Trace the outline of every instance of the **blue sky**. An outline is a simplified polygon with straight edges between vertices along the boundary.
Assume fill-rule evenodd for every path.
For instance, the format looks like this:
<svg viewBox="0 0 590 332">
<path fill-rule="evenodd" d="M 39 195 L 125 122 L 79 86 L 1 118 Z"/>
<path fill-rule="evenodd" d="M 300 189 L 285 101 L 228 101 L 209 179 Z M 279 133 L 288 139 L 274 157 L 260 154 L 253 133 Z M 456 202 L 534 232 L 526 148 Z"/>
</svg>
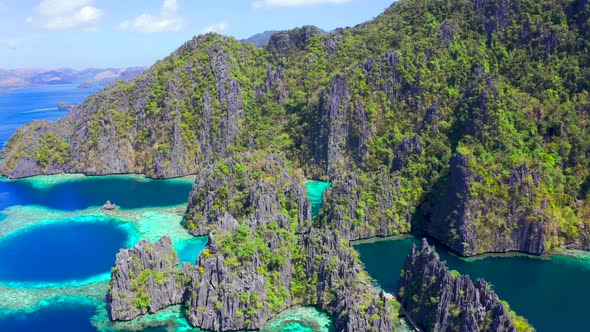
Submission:
<svg viewBox="0 0 590 332">
<path fill-rule="evenodd" d="M 164 57 L 193 36 L 204 32 L 213 31 L 243 39 L 266 30 L 282 30 L 309 24 L 328 30 L 338 27 L 352 26 L 375 17 L 392 4 L 392 0 L 167 0 L 0 0 L 0 68 L 49 68 L 70 67 L 75 68 L 150 65 L 155 61 Z"/>
</svg>

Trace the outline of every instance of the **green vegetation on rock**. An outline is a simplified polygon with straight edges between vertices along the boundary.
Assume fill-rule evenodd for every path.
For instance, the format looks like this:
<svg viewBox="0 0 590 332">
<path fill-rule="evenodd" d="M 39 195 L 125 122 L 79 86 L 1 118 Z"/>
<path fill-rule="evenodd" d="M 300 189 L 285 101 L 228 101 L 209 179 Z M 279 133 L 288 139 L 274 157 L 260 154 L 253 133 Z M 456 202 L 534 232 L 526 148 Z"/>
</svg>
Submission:
<svg viewBox="0 0 590 332">
<path fill-rule="evenodd" d="M 171 177 L 194 173 L 236 151 L 263 150 L 281 151 L 308 175 L 334 182 L 326 218 L 345 214 L 338 230 L 355 228 L 347 237 L 351 239 L 408 232 L 411 228 L 420 229 L 442 241 L 462 255 L 513 250 L 541 253 L 556 247 L 590 248 L 587 217 L 590 168 L 588 125 L 590 62 L 587 28 L 590 10 L 586 0 L 551 1 L 401 0 L 373 20 L 353 28 L 335 30 L 325 35 L 312 26 L 274 34 L 265 49 L 214 34 L 195 37 L 134 81 L 118 83 L 88 99 L 57 124 L 31 125 L 20 131 L 7 143 L 0 172 L 12 178 L 44 173 L 71 172 L 99 174 L 136 172 L 156 177 Z M 358 196 L 348 210 L 350 195 Z M 358 185 L 352 191 L 347 188 L 351 181 Z"/>
</svg>

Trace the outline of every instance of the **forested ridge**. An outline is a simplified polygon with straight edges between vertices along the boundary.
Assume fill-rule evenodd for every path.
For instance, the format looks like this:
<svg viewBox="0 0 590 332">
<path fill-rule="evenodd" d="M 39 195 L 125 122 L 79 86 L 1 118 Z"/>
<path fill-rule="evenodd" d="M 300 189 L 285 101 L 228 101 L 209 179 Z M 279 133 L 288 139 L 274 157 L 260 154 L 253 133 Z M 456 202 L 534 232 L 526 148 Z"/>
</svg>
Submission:
<svg viewBox="0 0 590 332">
<path fill-rule="evenodd" d="M 327 179 L 334 183 L 319 220 L 335 224 L 341 234 L 349 239 L 405 233 L 412 230 L 427 233 L 463 255 L 509 250 L 542 253 L 554 247 L 590 248 L 588 192 L 590 185 L 588 113 L 590 109 L 589 1 L 475 0 L 400 0 L 370 22 L 322 34 L 318 28 L 308 27 L 276 33 L 264 49 L 213 33 L 196 37 L 132 82 L 120 82 L 90 98 L 57 123 L 35 122 L 20 129 L 5 146 L 1 172 L 11 178 L 75 171 L 88 174 L 143 173 L 153 177 L 165 178 L 197 173 L 231 153 L 255 150 L 281 152 L 308 177 Z"/>
</svg>

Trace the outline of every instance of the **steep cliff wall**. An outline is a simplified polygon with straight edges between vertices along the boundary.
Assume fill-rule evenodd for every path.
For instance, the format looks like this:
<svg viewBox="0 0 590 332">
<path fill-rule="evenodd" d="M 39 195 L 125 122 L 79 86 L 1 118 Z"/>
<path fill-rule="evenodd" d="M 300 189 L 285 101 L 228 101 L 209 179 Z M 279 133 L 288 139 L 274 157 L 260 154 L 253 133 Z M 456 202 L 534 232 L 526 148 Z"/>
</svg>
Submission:
<svg viewBox="0 0 590 332">
<path fill-rule="evenodd" d="M 154 313 L 169 306 L 181 303 L 186 289 L 185 283 L 189 280 L 178 271 L 179 260 L 177 254 L 173 249 L 171 239 L 163 236 L 156 244 L 145 240 L 137 244 L 135 248 L 122 250 L 117 254 L 115 267 L 112 269 L 107 300 L 109 317 L 113 320 L 131 320 L 143 314 Z"/>
<path fill-rule="evenodd" d="M 504 331 L 517 332 L 515 325 L 519 326 L 519 331 L 535 331 L 524 320 L 509 312 L 499 300 L 489 284 L 479 278 L 474 284 L 470 278 L 448 270 L 444 262 L 440 261 L 433 247 L 423 240 L 421 251 L 414 245 L 401 273 L 401 277 L 398 287 L 398 296 L 402 307 L 412 320 L 429 331 Z"/>
<path fill-rule="evenodd" d="M 310 228 L 310 203 L 306 196 L 302 178 L 280 156 L 258 152 L 234 157 L 223 163 L 224 167 L 206 173 L 209 185 L 196 184 L 187 212 L 187 220 L 198 233 L 210 231 L 210 241 L 194 267 L 184 266 L 183 272 L 191 277 L 187 315 L 191 324 L 205 329 L 222 330 L 256 329 L 279 312 L 293 305 L 318 305 L 336 317 L 335 327 L 339 331 L 364 331 L 371 328 L 383 331 L 393 331 L 392 316 L 387 305 L 364 277 L 356 253 L 346 240 L 337 236 L 335 231 L 327 228 L 321 231 Z M 229 183 L 228 190 L 206 189 L 210 184 Z M 211 198 L 199 198 L 201 192 Z M 232 176 L 238 170 L 239 178 Z"/>
</svg>

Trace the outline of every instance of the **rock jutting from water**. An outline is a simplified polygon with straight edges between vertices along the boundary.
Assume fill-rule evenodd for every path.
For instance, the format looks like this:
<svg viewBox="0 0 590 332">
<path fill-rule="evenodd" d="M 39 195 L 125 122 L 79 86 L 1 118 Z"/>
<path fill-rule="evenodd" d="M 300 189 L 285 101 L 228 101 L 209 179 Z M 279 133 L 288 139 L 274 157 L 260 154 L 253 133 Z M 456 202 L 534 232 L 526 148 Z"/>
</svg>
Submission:
<svg viewBox="0 0 590 332">
<path fill-rule="evenodd" d="M 146 240 L 141 241 L 132 249 L 121 250 L 117 255 L 116 264 L 112 270 L 107 299 L 107 310 L 111 320 L 117 320 L 128 321 L 147 313 L 154 313 L 169 306 L 182 303 L 185 290 L 185 279 L 178 270 L 179 260 L 177 254 L 173 249 L 171 239 L 165 235 L 156 244 Z"/>
<path fill-rule="evenodd" d="M 107 202 L 102 206 L 101 210 L 105 211 L 109 211 L 116 210 L 118 208 L 117 205 L 116 205 L 109 200 L 107 200 Z"/>
<path fill-rule="evenodd" d="M 181 276 L 190 280 L 184 289 L 173 288 L 173 292 L 158 292 L 158 304 L 176 304 L 184 292 L 186 300 L 185 313 L 190 325 L 204 329 L 219 331 L 259 329 L 271 318 L 294 305 L 317 306 L 336 318 L 334 324 L 336 331 L 365 331 L 371 329 L 382 331 L 393 331 L 392 315 L 388 303 L 362 272 L 362 266 L 358 261 L 357 255 L 346 239 L 340 237 L 335 230 L 327 228 L 316 230 L 311 223 L 310 202 L 306 195 L 302 173 L 293 169 L 282 156 L 260 151 L 237 154 L 203 172 L 203 176 L 197 176 L 185 218 L 185 225 L 195 233 L 209 232 L 210 236 L 207 245 L 194 265 L 186 263 L 182 266 Z M 128 251 L 123 251 L 117 261 L 118 268 L 113 272 L 113 285 L 124 283 L 119 288 L 137 303 L 138 296 L 131 291 L 144 272 L 140 269 L 120 268 L 121 262 L 129 261 Z M 129 301 L 117 301 L 117 294 L 112 290 L 109 299 L 121 314 L 111 316 L 112 319 L 127 319 L 141 312 Z M 132 251 L 146 254 L 146 243 Z M 164 306 L 147 306 L 150 312 Z M 151 265 L 143 263 L 143 271 Z M 121 276 L 126 270 L 128 277 Z M 208 179 L 203 183 L 198 179 Z M 154 300 L 153 292 L 149 297 Z"/>
<path fill-rule="evenodd" d="M 317 305 L 335 317 L 335 330 L 362 331 L 372 328 L 382 331 L 394 330 L 388 306 L 370 284 L 361 277 L 362 267 L 356 259 L 356 253 L 345 239 L 341 239 L 333 230 L 327 228 L 321 231 L 310 228 L 310 202 L 305 192 L 303 179 L 281 156 L 260 152 L 237 155 L 206 173 L 209 184 L 223 183 L 227 186 L 217 188 L 201 184 L 197 179 L 187 211 L 187 221 L 194 230 L 205 225 L 211 233 L 209 242 L 194 267 L 184 265 L 183 272 L 191 276 L 187 316 L 191 325 L 210 330 L 227 330 L 260 329 L 266 321 L 293 305 Z M 298 230 L 305 232 L 298 236 Z"/>
<path fill-rule="evenodd" d="M 491 285 L 479 278 L 474 284 L 468 275 L 464 276 L 455 271 L 449 271 L 445 262 L 441 262 L 433 247 L 423 238 L 421 251 L 417 249 L 415 244 L 412 245 L 412 252 L 408 257 L 403 268 L 398 286 L 398 297 L 405 315 L 418 325 L 432 331 L 497 331 L 516 332 L 515 320 L 519 320 L 520 326 L 526 325 L 524 329 L 518 331 L 534 331 L 523 319 L 507 309 L 492 289 Z"/>
</svg>

